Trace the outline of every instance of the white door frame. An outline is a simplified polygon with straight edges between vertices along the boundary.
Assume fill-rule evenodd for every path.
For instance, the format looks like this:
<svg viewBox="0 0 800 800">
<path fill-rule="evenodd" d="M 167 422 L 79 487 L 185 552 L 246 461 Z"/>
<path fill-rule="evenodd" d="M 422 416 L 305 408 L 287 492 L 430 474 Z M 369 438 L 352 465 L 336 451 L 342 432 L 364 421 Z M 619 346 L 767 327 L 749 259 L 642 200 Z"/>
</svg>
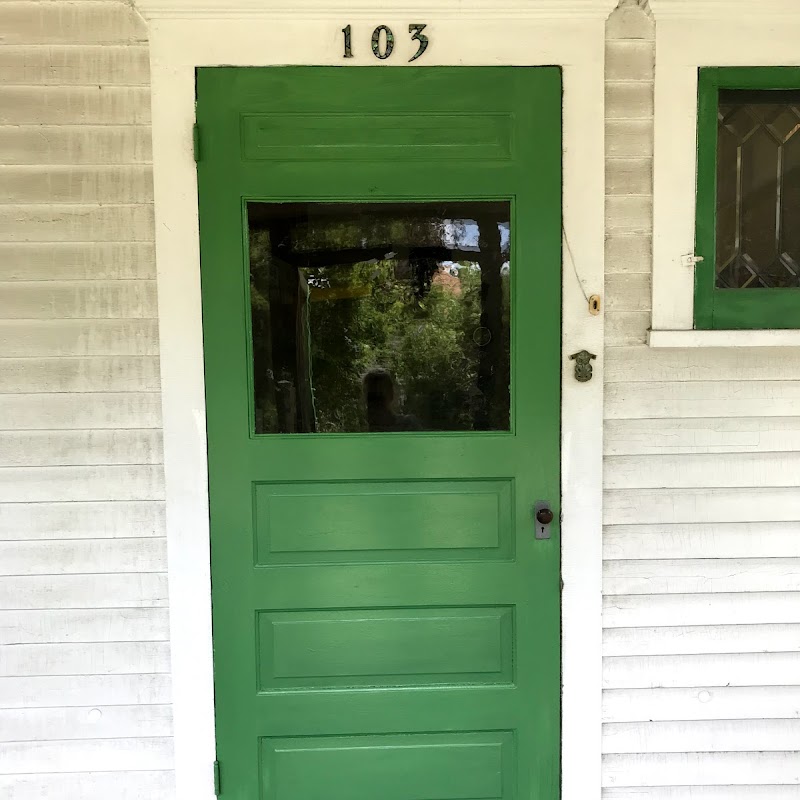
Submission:
<svg viewBox="0 0 800 800">
<path fill-rule="evenodd" d="M 600 800 L 601 723 L 601 585 L 603 317 L 590 315 L 585 295 L 602 294 L 604 235 L 604 21 L 616 3 L 612 0 L 411 0 L 401 6 L 381 0 L 351 0 L 333 12 L 320 0 L 240 0 L 136 0 L 150 27 L 157 271 L 164 437 L 176 779 L 178 800 L 212 800 L 215 747 L 208 505 L 196 167 L 193 157 L 192 128 L 195 118 L 195 67 L 222 65 L 373 65 L 405 63 L 416 48 L 399 34 L 393 59 L 378 63 L 367 46 L 373 28 L 386 23 L 398 34 L 412 23 L 425 23 L 431 46 L 409 69 L 435 65 L 559 65 L 563 67 L 564 225 L 567 238 L 563 268 L 562 454 L 562 675 L 562 800 Z M 575 381 L 570 353 L 585 349 L 597 354 L 594 379 L 586 384 Z M 353 25 L 355 58 L 342 61 L 341 27 Z"/>
</svg>

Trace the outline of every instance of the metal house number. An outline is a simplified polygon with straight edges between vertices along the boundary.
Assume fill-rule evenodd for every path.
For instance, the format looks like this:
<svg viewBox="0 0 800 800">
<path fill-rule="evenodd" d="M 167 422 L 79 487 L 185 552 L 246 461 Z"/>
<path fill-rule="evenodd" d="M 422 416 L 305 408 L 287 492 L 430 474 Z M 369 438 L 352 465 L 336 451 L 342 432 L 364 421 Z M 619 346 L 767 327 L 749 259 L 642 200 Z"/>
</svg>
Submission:
<svg viewBox="0 0 800 800">
<path fill-rule="evenodd" d="M 371 45 L 374 56 L 380 60 L 386 60 L 391 56 L 395 45 L 395 37 L 391 29 L 385 25 L 380 25 L 372 32 Z M 410 24 L 408 30 L 411 35 L 411 40 L 418 42 L 418 48 L 415 54 L 409 59 L 409 63 L 419 58 L 427 49 L 430 40 L 422 31 L 428 26 L 425 24 Z M 343 58 L 352 58 L 352 26 L 348 24 L 342 30 L 344 51 Z"/>
</svg>

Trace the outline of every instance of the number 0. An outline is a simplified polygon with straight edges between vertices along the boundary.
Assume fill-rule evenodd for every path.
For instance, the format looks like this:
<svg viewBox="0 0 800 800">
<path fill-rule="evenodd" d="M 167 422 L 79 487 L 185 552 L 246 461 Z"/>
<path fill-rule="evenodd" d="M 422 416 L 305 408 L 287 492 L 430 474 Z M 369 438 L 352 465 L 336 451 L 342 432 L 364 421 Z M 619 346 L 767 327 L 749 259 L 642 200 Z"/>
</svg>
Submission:
<svg viewBox="0 0 800 800">
<path fill-rule="evenodd" d="M 390 28 L 385 25 L 380 25 L 374 31 L 372 37 L 372 49 L 374 54 L 378 59 L 385 60 L 391 55 L 394 47 L 394 36 Z M 382 32 L 384 32 L 386 39 L 384 51 L 381 52 L 380 40 Z"/>
</svg>

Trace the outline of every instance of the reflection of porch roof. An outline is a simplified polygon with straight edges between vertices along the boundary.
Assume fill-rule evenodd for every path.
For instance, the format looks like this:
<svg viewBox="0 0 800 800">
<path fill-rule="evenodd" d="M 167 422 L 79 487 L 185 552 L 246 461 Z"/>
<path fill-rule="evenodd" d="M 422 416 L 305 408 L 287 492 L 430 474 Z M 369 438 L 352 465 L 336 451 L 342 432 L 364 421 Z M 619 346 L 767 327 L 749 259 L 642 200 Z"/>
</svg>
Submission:
<svg viewBox="0 0 800 800">
<path fill-rule="evenodd" d="M 480 252 L 479 248 L 461 249 L 452 249 L 440 246 L 424 246 L 404 247 L 392 244 L 362 248 L 349 248 L 337 250 L 328 249 L 309 251 L 297 251 L 282 247 L 280 251 L 280 259 L 297 268 L 306 268 L 348 266 L 359 263 L 392 259 L 404 260 L 457 261 L 475 261 Z"/>
<path fill-rule="evenodd" d="M 313 208 L 314 218 L 322 218 L 329 217 L 339 223 L 359 223 L 363 221 L 365 202 L 334 202 L 330 203 L 318 202 L 276 202 L 262 201 L 253 199 L 246 204 L 250 226 L 263 227 L 280 220 L 294 222 L 308 216 L 309 209 Z M 369 201 L 369 216 L 374 219 L 406 217 L 411 210 L 420 217 L 462 216 L 472 218 L 479 208 L 481 217 L 496 217 L 498 222 L 509 221 L 509 200 L 487 200 L 481 199 L 476 201 L 468 201 L 416 202 L 412 201 L 394 202 L 383 202 Z"/>
</svg>

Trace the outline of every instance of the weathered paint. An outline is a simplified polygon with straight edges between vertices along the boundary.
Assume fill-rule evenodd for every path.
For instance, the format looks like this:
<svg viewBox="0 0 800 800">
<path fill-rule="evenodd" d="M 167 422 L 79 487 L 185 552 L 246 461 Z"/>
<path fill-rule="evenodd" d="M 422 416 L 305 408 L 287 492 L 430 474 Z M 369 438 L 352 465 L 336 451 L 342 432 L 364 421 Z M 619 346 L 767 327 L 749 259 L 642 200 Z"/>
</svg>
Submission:
<svg viewBox="0 0 800 800">
<path fill-rule="evenodd" d="M 645 345 L 650 318 L 653 121 L 651 103 L 627 105 L 627 98 L 653 92 L 654 24 L 644 11 L 630 7 L 616 11 L 607 25 L 607 186 L 606 355 L 604 554 L 604 799 L 609 800 L 716 800 L 733 797 L 751 800 L 776 800 L 793 796 L 800 776 L 800 732 L 794 722 L 800 703 L 797 675 L 800 668 L 800 566 L 797 531 L 800 510 L 799 425 L 800 361 L 795 348 L 653 349 Z M 660 314 L 677 299 L 656 288 Z M 670 92 L 670 72 L 665 71 L 658 92 Z M 675 0 L 659 0 L 657 11 L 679 5 Z M 741 55 L 748 59 L 747 42 L 742 42 Z M 674 346 L 690 342 L 676 337 Z M 684 204 L 693 208 L 693 193 Z"/>
<path fill-rule="evenodd" d="M 173 754 L 159 382 L 149 120 L 149 70 L 145 24 L 127 3 L 108 1 L 78 3 L 10 2 L 0 6 L 0 323 L 0 743 L 0 795 L 9 800 L 101 800 L 168 800 L 173 794 Z"/>
</svg>

